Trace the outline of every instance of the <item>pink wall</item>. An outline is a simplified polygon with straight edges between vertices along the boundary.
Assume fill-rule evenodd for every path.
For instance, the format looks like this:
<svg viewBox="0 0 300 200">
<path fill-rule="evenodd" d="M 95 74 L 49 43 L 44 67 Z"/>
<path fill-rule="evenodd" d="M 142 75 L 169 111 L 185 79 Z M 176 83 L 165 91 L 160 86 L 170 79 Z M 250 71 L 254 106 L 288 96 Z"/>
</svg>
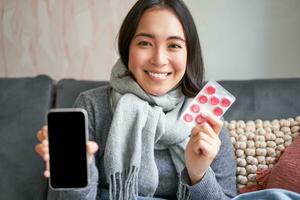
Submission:
<svg viewBox="0 0 300 200">
<path fill-rule="evenodd" d="M 47 74 L 56 79 L 60 79 L 64 77 L 69 77 L 81 79 L 108 79 L 110 75 L 110 69 L 118 57 L 116 45 L 116 37 L 121 21 L 135 0 L 32 0 L 0 0 L 0 76 L 8 77 L 29 76 L 34 76 L 38 74 Z"/>
</svg>

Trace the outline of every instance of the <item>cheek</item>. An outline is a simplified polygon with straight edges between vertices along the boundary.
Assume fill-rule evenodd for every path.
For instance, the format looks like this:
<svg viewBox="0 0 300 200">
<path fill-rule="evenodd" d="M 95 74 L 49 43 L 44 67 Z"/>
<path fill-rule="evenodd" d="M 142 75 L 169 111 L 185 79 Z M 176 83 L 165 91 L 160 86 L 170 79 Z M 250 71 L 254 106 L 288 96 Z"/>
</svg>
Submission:
<svg viewBox="0 0 300 200">
<path fill-rule="evenodd" d="M 138 49 L 134 47 L 130 47 L 129 51 L 128 66 L 130 71 L 132 71 L 136 69 L 138 65 L 139 66 L 142 62 L 143 58 L 144 57 Z"/>
<path fill-rule="evenodd" d="M 175 55 L 172 60 L 173 60 L 175 71 L 176 71 L 183 76 L 184 72 L 185 73 L 187 62 L 187 58 L 186 54 L 182 54 L 178 55 Z"/>
<path fill-rule="evenodd" d="M 130 47 L 129 50 L 128 65 L 129 70 L 131 71 L 133 70 L 133 66 L 135 66 L 136 56 L 136 52 L 135 54 L 134 48 Z"/>
</svg>

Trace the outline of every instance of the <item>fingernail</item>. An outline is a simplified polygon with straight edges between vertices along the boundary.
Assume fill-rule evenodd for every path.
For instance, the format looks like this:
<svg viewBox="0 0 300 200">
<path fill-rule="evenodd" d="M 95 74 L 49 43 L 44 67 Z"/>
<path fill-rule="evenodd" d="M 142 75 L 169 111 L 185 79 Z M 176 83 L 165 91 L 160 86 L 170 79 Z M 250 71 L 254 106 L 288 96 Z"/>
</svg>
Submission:
<svg viewBox="0 0 300 200">
<path fill-rule="evenodd" d="M 49 178 L 50 174 L 50 173 L 47 169 L 45 172 L 44 170 L 44 175 L 45 177 Z"/>
<path fill-rule="evenodd" d="M 43 159 L 45 160 L 43 161 L 48 161 L 49 159 L 49 154 L 44 154 Z"/>
<path fill-rule="evenodd" d="M 201 115 L 203 114 L 201 114 L 197 116 L 195 120 L 197 121 L 195 122 L 199 125 L 202 125 L 206 120 L 206 118 Z"/>
<path fill-rule="evenodd" d="M 207 116 L 207 114 L 203 112 L 201 114 L 202 117 L 206 118 Z"/>
</svg>

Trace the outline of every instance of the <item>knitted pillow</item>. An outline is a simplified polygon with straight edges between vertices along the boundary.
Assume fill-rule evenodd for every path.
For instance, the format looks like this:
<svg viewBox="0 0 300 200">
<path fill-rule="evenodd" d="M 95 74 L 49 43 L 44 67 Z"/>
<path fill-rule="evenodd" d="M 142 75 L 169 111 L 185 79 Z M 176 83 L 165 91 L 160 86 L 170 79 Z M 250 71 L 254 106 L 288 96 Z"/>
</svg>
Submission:
<svg viewBox="0 0 300 200">
<path fill-rule="evenodd" d="M 257 185 L 256 171 L 260 172 L 264 172 L 268 169 L 273 167 L 280 155 L 282 150 L 289 146 L 299 133 L 300 120 L 300 116 L 295 118 L 267 121 L 258 120 L 245 122 L 241 120 L 235 121 L 225 122 L 225 124 L 229 130 L 232 143 L 235 151 L 235 155 L 237 163 L 237 185 L 240 190 L 246 186 Z"/>
<path fill-rule="evenodd" d="M 242 193 L 254 191 L 263 189 L 278 188 L 284 189 L 295 192 L 300 193 L 300 171 L 296 169 L 300 166 L 300 137 L 298 136 L 292 143 L 292 144 L 285 149 L 282 153 L 276 164 L 271 168 L 265 170 L 257 171 L 256 175 L 256 179 L 259 184 L 251 186 L 241 188 L 240 192 Z"/>
<path fill-rule="evenodd" d="M 280 188 L 290 190 L 295 192 L 300 193 L 300 173 L 299 169 L 300 165 L 300 137 L 298 136 L 288 148 L 286 148 L 282 155 L 281 155 L 279 160 L 270 171 L 270 173 L 265 183 L 266 188 Z"/>
</svg>

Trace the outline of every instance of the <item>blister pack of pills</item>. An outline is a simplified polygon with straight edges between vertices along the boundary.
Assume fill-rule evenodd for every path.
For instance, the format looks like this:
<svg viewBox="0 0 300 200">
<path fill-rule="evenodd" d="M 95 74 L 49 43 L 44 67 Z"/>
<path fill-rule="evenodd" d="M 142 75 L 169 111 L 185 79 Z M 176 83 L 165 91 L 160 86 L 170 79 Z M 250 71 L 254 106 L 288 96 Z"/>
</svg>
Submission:
<svg viewBox="0 0 300 200">
<path fill-rule="evenodd" d="M 192 101 L 186 109 L 181 116 L 181 119 L 188 125 L 193 127 L 206 121 L 202 114 L 202 113 L 206 114 L 210 113 L 220 119 L 228 109 L 233 103 L 235 101 L 235 97 L 231 94 L 219 84 L 215 81 L 212 80 L 207 83 Z"/>
</svg>

